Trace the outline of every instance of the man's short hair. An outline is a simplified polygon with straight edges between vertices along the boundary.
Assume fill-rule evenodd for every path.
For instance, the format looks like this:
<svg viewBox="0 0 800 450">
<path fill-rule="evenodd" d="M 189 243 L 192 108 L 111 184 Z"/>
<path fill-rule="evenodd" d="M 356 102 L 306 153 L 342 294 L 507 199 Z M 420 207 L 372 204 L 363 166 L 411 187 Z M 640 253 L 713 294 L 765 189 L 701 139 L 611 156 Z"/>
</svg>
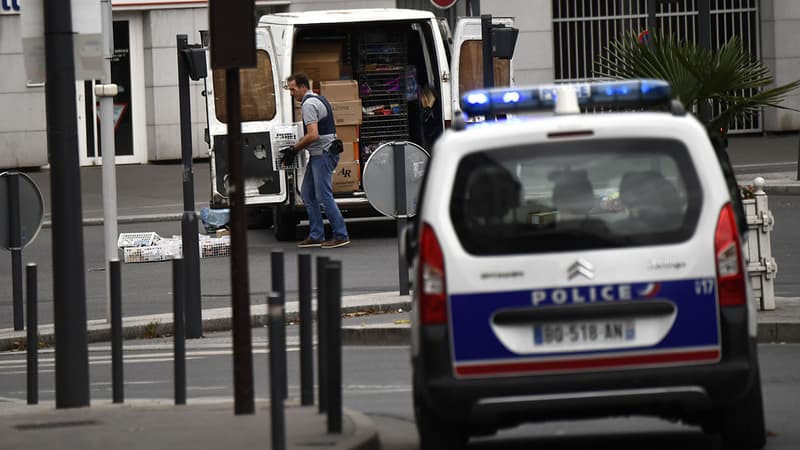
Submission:
<svg viewBox="0 0 800 450">
<path fill-rule="evenodd" d="M 288 77 L 287 82 L 294 81 L 298 87 L 303 87 L 310 88 L 309 79 L 305 73 L 299 72 Z"/>
</svg>

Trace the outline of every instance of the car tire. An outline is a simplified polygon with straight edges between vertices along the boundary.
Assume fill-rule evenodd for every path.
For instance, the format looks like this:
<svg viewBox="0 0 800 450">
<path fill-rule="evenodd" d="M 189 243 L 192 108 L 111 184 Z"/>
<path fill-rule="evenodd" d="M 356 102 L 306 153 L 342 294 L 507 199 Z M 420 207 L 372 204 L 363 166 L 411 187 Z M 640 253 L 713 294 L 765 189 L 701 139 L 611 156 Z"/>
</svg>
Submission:
<svg viewBox="0 0 800 450">
<path fill-rule="evenodd" d="M 725 449 L 747 449 L 751 450 L 760 449 L 766 444 L 766 432 L 760 376 L 754 349 L 753 356 L 755 373 L 753 382 L 748 390 L 738 401 L 721 411 L 719 426 Z"/>
<path fill-rule="evenodd" d="M 291 241 L 296 240 L 297 216 L 288 208 L 279 206 L 275 208 L 275 215 L 274 222 L 276 239 L 279 241 Z"/>
<path fill-rule="evenodd" d="M 418 432 L 421 450 L 462 449 L 469 439 L 464 427 L 452 422 L 444 420 L 440 417 L 423 401 L 415 396 L 414 405 L 416 424 Z"/>
</svg>

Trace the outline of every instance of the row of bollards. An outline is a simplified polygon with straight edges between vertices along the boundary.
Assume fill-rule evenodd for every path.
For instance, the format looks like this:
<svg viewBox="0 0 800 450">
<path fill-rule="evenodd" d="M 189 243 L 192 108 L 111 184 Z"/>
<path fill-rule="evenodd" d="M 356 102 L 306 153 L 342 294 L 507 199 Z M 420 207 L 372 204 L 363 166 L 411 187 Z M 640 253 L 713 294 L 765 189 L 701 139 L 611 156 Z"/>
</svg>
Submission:
<svg viewBox="0 0 800 450">
<path fill-rule="evenodd" d="M 342 433 L 342 404 L 341 317 L 342 263 L 325 257 L 317 257 L 316 265 L 317 281 L 317 303 L 318 387 L 319 413 L 327 413 L 327 432 Z M 269 369 L 273 449 L 284 449 L 286 444 L 285 433 L 284 400 L 288 399 L 284 258 L 283 251 L 273 251 L 271 255 L 272 271 L 272 292 L 268 295 Z M 300 334 L 300 383 L 301 405 L 313 405 L 314 399 L 312 286 L 311 254 L 298 254 L 298 269 Z M 183 258 L 174 258 L 172 264 L 174 339 L 174 398 L 176 406 L 186 404 L 186 386 L 185 265 Z M 112 403 L 122 403 L 124 399 L 122 311 L 120 261 L 113 260 L 109 262 L 111 333 L 112 390 Z M 37 265 L 31 262 L 26 268 L 27 350 L 27 395 L 29 404 L 38 404 L 38 384 Z"/>
</svg>

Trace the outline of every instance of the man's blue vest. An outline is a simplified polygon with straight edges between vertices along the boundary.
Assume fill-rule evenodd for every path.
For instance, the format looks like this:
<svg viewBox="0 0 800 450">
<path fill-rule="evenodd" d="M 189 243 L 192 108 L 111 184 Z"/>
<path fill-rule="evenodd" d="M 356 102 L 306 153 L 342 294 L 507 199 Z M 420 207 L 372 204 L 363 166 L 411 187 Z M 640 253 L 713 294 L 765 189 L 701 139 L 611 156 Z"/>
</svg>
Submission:
<svg viewBox="0 0 800 450">
<path fill-rule="evenodd" d="M 324 105 L 327 111 L 327 116 L 321 119 L 318 123 L 318 134 L 321 135 L 335 134 L 336 131 L 334 118 L 332 108 L 326 98 L 320 95 L 309 95 L 304 98 L 301 104 L 301 108 L 306 101 L 313 96 L 320 100 Z M 304 120 L 303 122 L 304 134 L 307 134 L 307 128 Z"/>
</svg>

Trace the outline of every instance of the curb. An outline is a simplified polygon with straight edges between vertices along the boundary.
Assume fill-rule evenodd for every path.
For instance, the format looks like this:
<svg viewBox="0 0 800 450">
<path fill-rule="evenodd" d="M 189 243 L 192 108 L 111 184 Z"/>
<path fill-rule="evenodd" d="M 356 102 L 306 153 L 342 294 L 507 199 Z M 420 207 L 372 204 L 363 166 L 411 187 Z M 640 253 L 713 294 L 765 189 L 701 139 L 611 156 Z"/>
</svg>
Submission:
<svg viewBox="0 0 800 450">
<path fill-rule="evenodd" d="M 140 223 L 157 222 L 182 221 L 182 213 L 166 213 L 164 214 L 138 215 L 130 216 L 120 216 L 116 219 L 118 224 L 127 224 Z M 83 226 L 99 226 L 104 224 L 104 218 L 85 218 L 81 220 Z M 42 228 L 52 228 L 52 220 L 44 220 L 42 223 Z"/>
<path fill-rule="evenodd" d="M 171 335 L 174 329 L 170 314 L 163 314 L 147 319 L 138 318 L 126 324 L 123 318 L 123 340 L 141 339 L 149 335 Z M 398 301 L 385 303 L 342 307 L 341 314 L 360 313 L 382 313 L 394 311 L 399 309 L 410 310 L 411 306 L 411 301 Z M 89 343 L 106 342 L 111 340 L 111 329 L 110 324 L 100 321 L 94 321 L 87 327 L 87 339 Z M 203 333 L 209 332 L 228 331 L 232 329 L 232 316 L 203 319 Z M 26 345 L 26 331 L 18 331 L 9 336 L 0 337 L 0 351 L 8 351 L 16 349 L 21 345 Z M 40 328 L 39 335 L 39 342 L 52 347 L 55 343 L 54 329 L 51 324 Z M 268 318 L 266 313 L 251 314 L 251 328 L 267 326 Z M 299 311 L 286 311 L 286 322 L 299 322 Z M 344 338 L 350 334 L 343 332 L 343 343 L 348 339 L 352 342 L 363 343 L 365 339 L 369 341 L 372 337 L 363 336 L 356 338 Z M 316 311 L 312 311 L 312 315 L 316 318 Z M 382 345 L 394 345 L 392 342 Z M 346 344 L 350 345 L 362 345 L 360 344 Z M 405 343 L 409 342 L 406 338 Z"/>
<path fill-rule="evenodd" d="M 380 450 L 381 446 L 378 429 L 377 425 L 366 415 L 358 411 L 346 408 L 343 408 L 343 414 L 350 418 L 353 424 L 354 430 L 352 435 L 337 445 L 336 448 L 359 450 Z"/>
</svg>

